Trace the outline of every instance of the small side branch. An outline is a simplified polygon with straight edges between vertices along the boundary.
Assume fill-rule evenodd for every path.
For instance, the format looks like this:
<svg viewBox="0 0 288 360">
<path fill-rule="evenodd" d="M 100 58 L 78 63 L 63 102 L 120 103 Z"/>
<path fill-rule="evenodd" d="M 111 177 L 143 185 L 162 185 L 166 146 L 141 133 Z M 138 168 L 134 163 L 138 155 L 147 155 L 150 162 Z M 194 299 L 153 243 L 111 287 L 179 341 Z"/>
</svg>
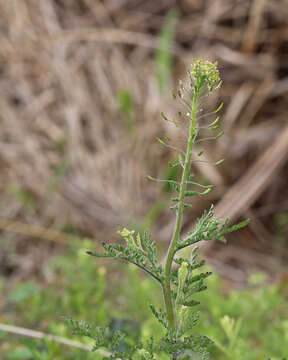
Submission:
<svg viewBox="0 0 288 360">
<path fill-rule="evenodd" d="M 146 272 L 150 275 L 162 285 L 162 280 L 154 274 L 149 270 L 143 266 L 134 262 L 124 259 L 122 260 L 125 260 L 135 265 L 141 269 Z"/>
<path fill-rule="evenodd" d="M 117 259 L 128 262 L 129 263 L 133 264 L 141 269 L 150 275 L 162 285 L 162 280 L 152 272 L 148 269 L 142 265 L 135 262 L 122 256 L 111 256 L 108 254 L 103 254 L 103 256 L 98 256 L 101 257 L 106 258 Z M 94 255 L 94 253 L 90 251 L 85 252 L 89 255 L 95 256 Z"/>
</svg>

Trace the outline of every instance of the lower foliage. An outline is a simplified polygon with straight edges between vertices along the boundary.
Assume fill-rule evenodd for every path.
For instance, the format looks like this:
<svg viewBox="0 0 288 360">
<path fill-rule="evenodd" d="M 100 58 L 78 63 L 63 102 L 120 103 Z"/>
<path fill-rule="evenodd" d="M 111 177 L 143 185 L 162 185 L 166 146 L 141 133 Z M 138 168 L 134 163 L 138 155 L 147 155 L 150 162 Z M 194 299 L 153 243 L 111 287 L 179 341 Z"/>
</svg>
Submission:
<svg viewBox="0 0 288 360">
<path fill-rule="evenodd" d="M 57 273 L 57 280 L 51 282 L 48 286 L 42 287 L 33 282 L 19 284 L 15 283 L 8 289 L 0 285 L 2 294 L 7 294 L 2 300 L 2 322 L 9 322 L 63 336 L 69 337 L 70 327 L 61 319 L 64 315 L 88 321 L 92 318 L 101 326 L 109 326 L 114 331 L 124 332 L 126 336 L 121 343 L 121 348 L 134 347 L 134 357 L 140 359 L 143 354 L 137 354 L 136 343 L 148 344 L 153 333 L 157 343 L 165 335 L 160 324 L 151 314 L 148 304 L 154 303 L 157 310 L 161 304 L 161 297 L 155 281 L 143 276 L 133 267 L 125 267 L 121 265 L 118 269 L 122 274 L 120 284 L 118 277 L 113 277 L 114 270 L 109 277 L 109 287 L 107 287 L 107 275 L 102 267 L 95 269 L 95 265 L 87 260 L 84 251 L 73 248 L 64 256 L 59 256 L 51 260 L 48 266 L 48 271 Z M 246 290 L 232 291 L 227 295 L 223 296 L 228 283 L 215 275 L 207 279 L 208 290 L 197 294 L 197 301 L 201 302 L 199 309 L 203 312 L 195 331 L 205 333 L 215 343 L 209 347 L 212 360 L 267 360 L 282 360 L 288 357 L 286 345 L 288 340 L 288 311 L 287 307 L 288 287 L 285 282 L 273 285 L 265 286 L 263 276 L 254 275 Z M 19 338 L 0 332 L 0 358 L 11 360 L 103 360 L 104 356 L 97 352 L 89 353 L 85 351 L 67 347 L 52 341 Z M 230 341 L 223 327 L 224 316 L 234 319 L 234 324 L 242 318 L 242 324 L 237 335 L 230 358 L 218 345 L 225 349 L 229 349 Z M 167 356 L 157 349 L 156 360 L 168 360 Z M 114 301 L 119 295 L 119 290 L 125 302 L 120 305 Z M 189 353 L 182 356 L 193 356 L 197 359 L 202 359 L 197 355 Z M 256 277 L 260 280 L 256 286 L 254 281 Z M 85 341 L 85 337 L 79 337 L 78 340 Z M 76 263 L 79 271 L 74 272 Z M 93 344 L 87 339 L 87 344 Z M 92 245 L 87 243 L 87 247 Z"/>
</svg>

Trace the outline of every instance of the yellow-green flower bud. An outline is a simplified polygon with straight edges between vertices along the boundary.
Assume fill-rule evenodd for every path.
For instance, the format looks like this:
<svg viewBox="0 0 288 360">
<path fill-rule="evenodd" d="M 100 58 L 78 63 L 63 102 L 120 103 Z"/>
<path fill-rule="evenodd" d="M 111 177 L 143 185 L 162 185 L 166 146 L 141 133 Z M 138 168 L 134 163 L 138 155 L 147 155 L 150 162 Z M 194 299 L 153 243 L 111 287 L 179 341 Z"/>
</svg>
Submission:
<svg viewBox="0 0 288 360">
<path fill-rule="evenodd" d="M 178 288 L 182 291 L 183 288 L 187 277 L 189 272 L 188 269 L 188 264 L 187 262 L 183 262 L 180 267 L 178 271 Z"/>
<path fill-rule="evenodd" d="M 134 235 L 135 231 L 131 231 L 126 228 L 123 228 L 122 231 L 118 231 L 118 232 L 125 240 L 127 244 L 130 248 L 136 249 L 137 247 L 134 240 Z"/>
<path fill-rule="evenodd" d="M 189 272 L 188 268 L 188 264 L 187 262 L 183 262 L 178 270 L 178 284 L 176 300 L 176 307 L 177 309 L 180 303 L 181 305 L 181 303 L 183 296 L 183 289 Z"/>
<path fill-rule="evenodd" d="M 184 334 L 195 326 L 196 326 L 199 320 L 200 314 L 199 316 L 199 311 L 194 311 L 190 308 L 186 306 L 182 305 L 180 310 L 179 313 L 178 320 L 179 318 L 178 329 L 178 333 L 180 336 Z"/>
</svg>

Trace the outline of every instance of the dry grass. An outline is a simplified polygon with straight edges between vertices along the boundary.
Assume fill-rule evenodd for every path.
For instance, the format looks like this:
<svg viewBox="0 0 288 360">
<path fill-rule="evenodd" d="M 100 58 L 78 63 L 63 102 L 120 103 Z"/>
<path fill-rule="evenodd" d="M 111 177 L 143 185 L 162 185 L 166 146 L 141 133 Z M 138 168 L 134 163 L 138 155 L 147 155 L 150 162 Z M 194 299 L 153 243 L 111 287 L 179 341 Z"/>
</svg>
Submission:
<svg viewBox="0 0 288 360">
<path fill-rule="evenodd" d="M 161 175 L 164 169 L 162 160 L 168 157 L 155 142 L 155 137 L 165 131 L 174 132 L 160 121 L 159 111 L 174 112 L 175 108 L 169 96 L 161 96 L 155 74 L 154 54 L 165 15 L 170 8 L 178 6 L 179 12 L 175 42 L 172 47 L 175 79 L 184 75 L 185 69 L 194 57 L 201 55 L 219 61 L 225 85 L 219 97 L 211 100 L 211 106 L 223 98 L 225 104 L 223 126 L 226 134 L 218 144 L 205 145 L 206 157 L 212 160 L 225 157 L 226 163 L 216 170 L 209 166 L 198 168 L 199 172 L 210 182 L 218 184 L 209 201 L 219 202 L 220 215 L 247 216 L 257 219 L 249 229 L 239 235 L 240 239 L 225 252 L 214 251 L 214 260 L 235 263 L 233 248 L 247 246 L 253 251 L 274 251 L 270 244 L 274 232 L 271 214 L 287 209 L 287 166 L 288 146 L 287 121 L 288 79 L 288 0 L 270 2 L 263 0 L 164 1 L 114 0 L 0 0 L 1 23 L 0 56 L 0 149 L 2 218 L 61 230 L 65 224 L 71 224 L 83 234 L 108 239 L 119 225 L 143 217 L 161 193 L 161 189 L 146 180 L 146 174 Z M 132 130 L 128 131 L 126 118 L 119 110 L 117 99 L 121 89 L 128 89 L 133 96 L 134 112 L 132 119 Z M 168 212 L 162 215 L 153 230 L 157 237 L 165 241 L 173 224 L 172 215 Z M 192 224 L 194 215 L 198 214 L 207 203 L 201 201 L 186 220 L 187 229 Z M 25 236 L 5 231 L 5 239 L 23 240 Z M 274 263 L 268 270 L 275 271 Z M 242 203 L 237 199 L 243 194 Z"/>
</svg>

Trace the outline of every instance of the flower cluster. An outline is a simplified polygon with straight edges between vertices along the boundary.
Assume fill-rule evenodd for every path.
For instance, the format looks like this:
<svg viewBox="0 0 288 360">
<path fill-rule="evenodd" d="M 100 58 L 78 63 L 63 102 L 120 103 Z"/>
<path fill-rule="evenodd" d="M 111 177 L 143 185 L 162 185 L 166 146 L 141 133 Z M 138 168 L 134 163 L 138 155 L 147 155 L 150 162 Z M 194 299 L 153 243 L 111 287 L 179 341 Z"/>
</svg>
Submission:
<svg viewBox="0 0 288 360">
<path fill-rule="evenodd" d="M 221 86 L 221 82 L 217 66 L 217 62 L 211 63 L 213 62 L 205 61 L 200 58 L 192 62 L 191 69 L 188 73 L 191 83 L 191 88 L 195 91 L 199 93 L 203 88 L 206 85 L 209 91 L 210 92 L 217 89 Z"/>
</svg>

